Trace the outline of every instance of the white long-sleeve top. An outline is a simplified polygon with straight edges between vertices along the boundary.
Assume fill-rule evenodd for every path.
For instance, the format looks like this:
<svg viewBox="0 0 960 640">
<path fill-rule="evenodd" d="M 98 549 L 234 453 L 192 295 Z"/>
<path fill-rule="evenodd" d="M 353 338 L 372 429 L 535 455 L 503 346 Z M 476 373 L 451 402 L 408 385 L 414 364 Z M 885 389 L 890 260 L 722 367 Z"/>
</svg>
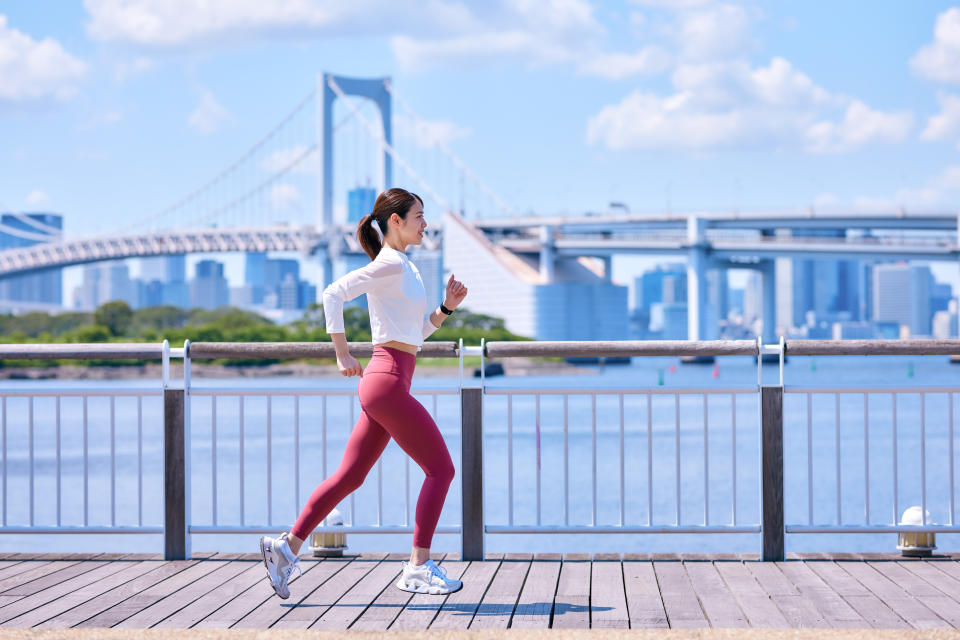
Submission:
<svg viewBox="0 0 960 640">
<path fill-rule="evenodd" d="M 364 267 L 351 271 L 331 284 L 324 290 L 322 298 L 328 334 L 344 332 L 343 309 L 344 302 L 352 300 L 366 292 L 367 296 L 373 344 L 395 341 L 418 346 L 437 329 L 430 320 L 425 289 L 418 269 L 403 252 L 384 246 L 374 260 Z"/>
</svg>

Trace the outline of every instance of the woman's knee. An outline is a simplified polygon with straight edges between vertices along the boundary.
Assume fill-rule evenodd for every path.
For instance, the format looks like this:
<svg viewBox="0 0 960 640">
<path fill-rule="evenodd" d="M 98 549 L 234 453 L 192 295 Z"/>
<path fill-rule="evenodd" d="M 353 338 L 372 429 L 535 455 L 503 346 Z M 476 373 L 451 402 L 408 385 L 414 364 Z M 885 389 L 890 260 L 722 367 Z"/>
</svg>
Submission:
<svg viewBox="0 0 960 640">
<path fill-rule="evenodd" d="M 438 480 L 446 482 L 448 484 L 453 481 L 455 474 L 455 469 L 452 461 L 449 455 L 445 455 L 433 465 L 431 466 L 430 475 Z"/>
</svg>

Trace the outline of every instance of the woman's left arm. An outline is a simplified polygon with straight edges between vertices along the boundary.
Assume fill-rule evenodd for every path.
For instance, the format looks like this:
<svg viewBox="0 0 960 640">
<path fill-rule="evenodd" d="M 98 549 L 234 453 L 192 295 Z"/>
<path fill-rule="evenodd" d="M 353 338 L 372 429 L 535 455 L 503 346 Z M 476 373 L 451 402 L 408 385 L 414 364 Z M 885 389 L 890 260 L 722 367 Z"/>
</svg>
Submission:
<svg viewBox="0 0 960 640">
<path fill-rule="evenodd" d="M 462 282 L 455 280 L 454 275 L 452 273 L 446 285 L 445 296 L 443 306 L 452 311 L 460 305 L 466 296 L 468 291 L 466 286 Z M 424 326 L 423 337 L 425 339 L 441 326 L 443 322 L 448 316 L 437 307 L 431 314 L 427 316 Z"/>
</svg>

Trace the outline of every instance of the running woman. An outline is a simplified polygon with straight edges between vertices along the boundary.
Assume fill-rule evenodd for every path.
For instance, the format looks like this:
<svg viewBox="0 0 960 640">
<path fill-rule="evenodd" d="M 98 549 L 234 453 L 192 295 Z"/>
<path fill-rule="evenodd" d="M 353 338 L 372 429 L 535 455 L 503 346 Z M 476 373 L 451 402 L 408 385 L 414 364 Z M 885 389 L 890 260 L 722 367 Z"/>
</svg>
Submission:
<svg viewBox="0 0 960 640">
<path fill-rule="evenodd" d="M 349 438 L 340 467 L 314 490 L 291 530 L 275 538 L 261 537 L 260 547 L 273 589 L 283 599 L 289 598 L 288 582 L 294 570 L 298 570 L 298 554 L 305 539 L 338 503 L 359 487 L 391 438 L 423 469 L 426 476 L 417 501 L 412 553 L 396 585 L 400 589 L 416 593 L 445 594 L 460 590 L 462 582 L 446 577 L 446 572 L 429 558 L 431 542 L 455 468 L 438 428 L 424 407 L 409 393 L 419 347 L 464 300 L 468 289 L 451 275 L 446 285 L 444 303 L 428 314 L 426 293 L 418 270 L 405 254 L 407 246 L 421 244 L 426 225 L 421 197 L 403 189 L 393 188 L 379 194 L 372 212 L 359 222 L 357 237 L 372 262 L 333 282 L 322 294 L 327 331 L 336 349 L 338 368 L 343 376 L 361 376 L 358 387 L 362 413 Z M 343 326 L 343 303 L 367 293 L 374 352 L 365 370 L 349 352 Z"/>
</svg>

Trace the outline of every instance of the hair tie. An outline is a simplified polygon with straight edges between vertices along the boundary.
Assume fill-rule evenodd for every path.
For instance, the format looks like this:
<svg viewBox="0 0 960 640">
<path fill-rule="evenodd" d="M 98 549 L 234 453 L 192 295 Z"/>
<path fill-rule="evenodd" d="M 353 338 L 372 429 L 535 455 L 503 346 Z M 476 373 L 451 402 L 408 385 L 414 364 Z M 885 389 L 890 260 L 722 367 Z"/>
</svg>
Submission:
<svg viewBox="0 0 960 640">
<path fill-rule="evenodd" d="M 370 224 L 376 232 L 379 237 L 381 244 L 384 240 L 384 235 L 380 227 L 379 223 L 375 217 L 371 216 L 370 220 Z"/>
</svg>

